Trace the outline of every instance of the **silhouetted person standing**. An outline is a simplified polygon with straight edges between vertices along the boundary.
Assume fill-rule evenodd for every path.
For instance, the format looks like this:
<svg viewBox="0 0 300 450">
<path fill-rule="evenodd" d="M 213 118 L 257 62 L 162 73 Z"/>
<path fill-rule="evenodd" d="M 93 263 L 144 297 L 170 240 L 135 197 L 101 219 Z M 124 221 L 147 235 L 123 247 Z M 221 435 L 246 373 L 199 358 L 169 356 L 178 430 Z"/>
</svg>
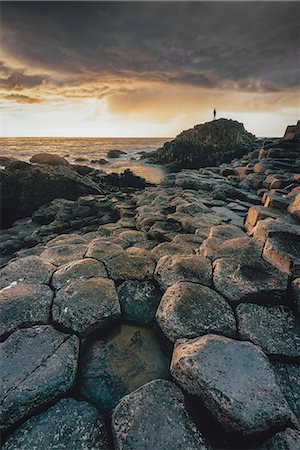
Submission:
<svg viewBox="0 0 300 450">
<path fill-rule="evenodd" d="M 213 114 L 213 120 L 216 120 L 216 110 L 214 107 Z"/>
</svg>

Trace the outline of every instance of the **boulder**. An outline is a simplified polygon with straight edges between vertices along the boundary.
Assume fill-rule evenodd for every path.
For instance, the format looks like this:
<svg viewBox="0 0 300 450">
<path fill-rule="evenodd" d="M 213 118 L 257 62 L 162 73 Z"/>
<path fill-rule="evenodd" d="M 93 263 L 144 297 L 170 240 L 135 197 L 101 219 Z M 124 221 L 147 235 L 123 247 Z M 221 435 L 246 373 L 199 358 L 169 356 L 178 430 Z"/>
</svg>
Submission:
<svg viewBox="0 0 300 450">
<path fill-rule="evenodd" d="M 45 324 L 49 323 L 51 306 L 52 305 L 53 293 L 47 285 L 24 283 L 17 283 L 19 284 L 9 286 L 0 290 L 0 315 L 1 319 L 0 326 L 0 340 L 2 339 L 12 332 L 20 328 L 24 328 L 39 324 Z"/>
<path fill-rule="evenodd" d="M 173 343 L 180 338 L 191 338 L 210 333 L 214 333 L 229 336 L 234 336 L 236 332 L 236 323 L 234 313 L 232 309 L 223 297 L 208 287 L 199 284 L 186 282 L 179 282 L 168 288 L 162 298 L 156 314 L 156 319 L 165 336 Z"/>
<path fill-rule="evenodd" d="M 155 274 L 155 278 L 163 290 L 165 290 L 169 287 L 178 282 L 192 282 L 202 284 L 208 286 L 212 286 L 212 267 L 210 262 L 208 259 L 198 255 L 193 255 L 189 256 L 177 256 L 173 257 L 165 256 L 160 259 L 156 267 Z"/>
<path fill-rule="evenodd" d="M 81 381 L 81 393 L 87 398 L 97 405 L 100 410 L 110 410 L 115 407 L 121 398 L 149 381 L 158 378 L 164 378 L 168 377 L 168 373 L 169 361 L 160 349 L 160 345 L 153 331 L 149 329 L 133 326 L 123 325 L 115 332 L 105 340 L 98 340 L 87 344 L 82 353 L 82 360 L 80 365 L 81 371 L 80 379 Z"/>
<path fill-rule="evenodd" d="M 300 358 L 300 326 L 296 317 L 291 309 L 284 306 L 266 306 L 251 304 L 240 304 L 236 310 L 238 322 L 238 329 L 241 339 L 248 340 L 261 347 L 267 355 L 271 355 Z"/>
<path fill-rule="evenodd" d="M 93 277 L 88 279 L 74 279 L 64 287 L 57 292 L 53 302 L 52 311 L 53 321 L 68 330 L 76 333 L 80 335 L 85 335 L 97 330 L 101 329 L 113 320 L 120 316 L 120 307 L 114 283 L 106 278 L 97 277 Z"/>
<path fill-rule="evenodd" d="M 112 415 L 112 426 L 116 449 L 121 450 L 129 449 L 134 450 L 169 450 L 178 449 L 203 450 L 207 448 L 202 435 L 197 429 L 190 417 L 185 405 L 185 400 L 183 394 L 177 386 L 169 381 L 161 380 L 155 380 L 150 382 L 123 398 L 116 407 Z"/>
<path fill-rule="evenodd" d="M 160 290 L 153 281 L 140 281 L 130 280 L 122 283 L 117 289 L 123 319 L 143 325 L 147 325 L 153 322 L 157 308 L 161 298 L 161 294 Z"/>
<path fill-rule="evenodd" d="M 65 158 L 58 155 L 47 153 L 38 153 L 40 154 L 36 154 L 30 158 L 30 162 L 33 163 L 41 164 L 45 164 L 53 166 L 69 166 L 68 162 Z"/>
<path fill-rule="evenodd" d="M 70 449 L 83 450 L 89 449 L 98 450 L 107 450 L 109 446 L 108 436 L 105 427 L 104 419 L 95 407 L 84 401 L 78 401 L 71 398 L 66 398 L 61 400 L 52 407 L 36 416 L 29 419 L 16 430 L 8 439 L 2 448 L 4 450 L 13 450 L 17 449 L 28 450 L 44 448 L 48 450 L 66 450 Z"/>
<path fill-rule="evenodd" d="M 1 226 L 6 227 L 10 226 L 15 220 L 29 216 L 41 206 L 50 202 L 54 199 L 61 198 L 72 200 L 76 200 L 79 196 L 89 194 L 102 194 L 104 190 L 96 183 L 87 177 L 82 176 L 68 166 L 35 165 L 24 163 L 15 162 L 8 165 L 5 171 L 6 176 L 1 184 Z"/>
<path fill-rule="evenodd" d="M 124 151 L 118 150 L 111 150 L 107 152 L 107 157 L 110 158 L 119 158 L 123 155 L 128 154 Z"/>
<path fill-rule="evenodd" d="M 288 405 L 275 380 L 275 376 L 265 355 L 259 348 L 251 343 L 237 341 L 221 336 L 207 335 L 203 337 L 190 340 L 184 339 L 178 341 L 174 350 L 171 365 L 171 373 L 177 383 L 189 393 L 194 395 L 200 399 L 219 423 L 223 429 L 242 437 L 261 434 L 273 429 L 282 427 L 287 424 L 291 416 L 291 412 Z"/>
<path fill-rule="evenodd" d="M 242 261 L 238 258 L 230 257 L 232 258 L 221 258 L 214 261 L 213 282 L 216 290 L 233 303 L 237 304 L 243 302 L 252 302 L 256 303 L 267 302 L 280 302 L 283 295 L 287 288 L 288 276 L 270 264 L 261 259 L 255 259 L 247 261 L 247 257 Z"/>
<path fill-rule="evenodd" d="M 50 282 L 51 276 L 55 269 L 55 266 L 43 258 L 38 256 L 33 255 L 22 258 L 19 258 L 13 261 L 6 266 L 0 270 L 0 288 L 8 286 L 12 284 L 21 283 L 30 283 L 49 284 Z"/>
<path fill-rule="evenodd" d="M 41 408 L 58 399 L 71 389 L 75 382 L 79 349 L 79 342 L 77 337 L 58 332 L 49 326 L 36 326 L 31 328 L 17 331 L 10 336 L 1 346 L 2 355 L 1 388 L 0 397 L 1 407 L 1 427 L 7 429 L 21 420 L 33 414 Z"/>
<path fill-rule="evenodd" d="M 83 258 L 66 264 L 62 266 L 53 274 L 52 281 L 52 285 L 55 289 L 59 289 L 69 283 L 73 280 L 78 279 L 88 279 L 93 277 L 97 277 L 106 278 L 107 274 L 105 267 L 103 263 L 93 259 L 89 258 Z"/>
</svg>

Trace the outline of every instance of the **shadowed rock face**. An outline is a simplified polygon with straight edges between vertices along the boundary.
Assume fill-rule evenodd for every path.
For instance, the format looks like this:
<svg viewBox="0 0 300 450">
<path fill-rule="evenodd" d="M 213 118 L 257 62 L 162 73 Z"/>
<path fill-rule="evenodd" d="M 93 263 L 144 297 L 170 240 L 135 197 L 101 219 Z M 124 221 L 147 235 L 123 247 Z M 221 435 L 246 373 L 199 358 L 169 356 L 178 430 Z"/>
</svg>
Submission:
<svg viewBox="0 0 300 450">
<path fill-rule="evenodd" d="M 116 448 L 120 450 L 130 449 L 133 450 L 148 450 L 152 449 L 161 450 L 186 449 L 193 450 L 204 450 L 207 448 L 202 436 L 190 418 L 185 408 L 185 400 L 183 395 L 176 385 L 168 381 L 162 380 L 155 380 L 148 383 L 139 389 L 123 398 L 114 410 L 112 418 L 112 424 Z"/>
<path fill-rule="evenodd" d="M 179 170 L 185 168 L 190 168 L 197 169 L 201 167 L 217 165 L 224 162 L 229 162 L 235 157 L 239 157 L 248 152 L 251 148 L 255 147 L 255 136 L 245 130 L 243 124 L 232 120 L 220 119 L 195 126 L 194 128 L 184 131 L 180 134 L 172 141 L 165 143 L 163 147 L 149 154 L 142 156 L 142 158 L 147 159 L 151 162 L 170 165 L 173 170 Z"/>
</svg>

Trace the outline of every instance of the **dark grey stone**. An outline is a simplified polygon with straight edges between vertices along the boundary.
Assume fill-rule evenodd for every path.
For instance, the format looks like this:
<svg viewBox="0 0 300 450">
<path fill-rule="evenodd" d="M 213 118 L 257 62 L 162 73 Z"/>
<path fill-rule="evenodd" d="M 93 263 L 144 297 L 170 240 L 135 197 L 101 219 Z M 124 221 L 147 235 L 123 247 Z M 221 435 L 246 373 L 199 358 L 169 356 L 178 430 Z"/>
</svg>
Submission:
<svg viewBox="0 0 300 450">
<path fill-rule="evenodd" d="M 46 260 L 38 256 L 33 255 L 22 258 L 19 258 L 13 261 L 3 268 L 0 272 L 0 288 L 8 286 L 12 283 L 32 283 L 49 284 L 50 282 L 51 276 L 55 269 L 53 265 Z"/>
<path fill-rule="evenodd" d="M 121 307 L 122 315 L 124 319 L 144 325 L 151 323 L 154 319 L 155 315 L 161 296 L 160 289 L 151 281 L 126 281 L 120 285 L 117 290 Z"/>
<path fill-rule="evenodd" d="M 225 430 L 243 436 L 257 435 L 276 427 L 279 428 L 288 423 L 292 413 L 276 382 L 275 377 L 265 354 L 256 346 L 249 342 L 236 341 L 222 336 L 207 335 L 203 337 L 190 340 L 184 339 L 178 340 L 173 355 L 171 365 L 171 373 L 176 381 L 188 392 L 199 397 L 215 418 Z"/>
<path fill-rule="evenodd" d="M 267 354 L 274 355 L 278 355 L 290 357 L 300 357 L 300 324 L 291 309 L 283 306 L 266 306 L 251 304 L 242 304 L 237 307 L 238 328 L 240 336 L 245 340 L 249 340 L 255 344 L 260 346 Z"/>
<path fill-rule="evenodd" d="M 55 405 L 38 415 L 28 420 L 23 424 L 11 435 L 2 448 L 5 450 L 13 450 L 17 449 L 28 450 L 38 449 L 57 450 L 72 450 L 85 450 L 89 449 L 96 450 L 107 450 L 109 446 L 107 432 L 106 432 L 103 418 L 95 407 L 84 401 L 77 401 L 70 398 L 66 398 L 61 400 Z"/>
<path fill-rule="evenodd" d="M 54 322 L 62 325 L 68 329 L 81 335 L 85 335 L 96 330 L 100 329 L 112 320 L 120 316 L 120 306 L 115 286 L 113 281 L 106 278 L 96 277 L 86 279 L 74 279 L 65 287 L 60 289 L 57 293 L 53 303 L 52 312 Z"/>
<path fill-rule="evenodd" d="M 202 436 L 189 416 L 185 406 L 185 399 L 180 389 L 174 384 L 169 381 L 163 380 L 155 380 L 148 383 L 122 399 L 115 409 L 112 416 L 112 425 L 115 443 L 117 450 L 171 450 L 178 449 L 203 450 L 207 448 Z"/>
<path fill-rule="evenodd" d="M 17 331 L 10 336 L 1 346 L 1 389 L 0 393 L 1 405 L 1 427 L 8 428 L 20 420 L 26 418 L 42 407 L 57 399 L 73 387 L 75 381 L 79 348 L 79 342 L 77 337 L 61 333 L 48 326 L 36 326 L 31 328 Z"/>
<path fill-rule="evenodd" d="M 279 362 L 272 362 L 272 367 L 274 371 L 276 380 L 289 404 L 290 407 L 299 423 L 300 425 L 300 365 L 296 363 L 292 364 L 283 363 Z"/>
<path fill-rule="evenodd" d="M 213 333 L 230 336 L 234 336 L 236 332 L 236 323 L 234 313 L 232 309 L 224 298 L 216 292 L 208 287 L 196 283 L 180 282 L 168 288 L 163 296 L 157 311 L 156 319 L 160 327 L 163 332 L 171 342 L 175 342 L 178 338 L 190 338 L 197 337 L 204 334 Z"/>
<path fill-rule="evenodd" d="M 296 450 L 300 449 L 300 432 L 291 428 L 287 428 L 287 429 L 276 434 L 271 438 L 263 444 L 256 449 L 258 450 Z"/>
<path fill-rule="evenodd" d="M 51 306 L 53 297 L 53 293 L 48 286 L 39 284 L 20 283 L 2 289 L 0 292 L 0 315 L 1 319 L 0 324 L 0 338 L 1 338 L 18 329 L 28 327 L 39 324 L 45 324 L 49 323 Z"/>
</svg>

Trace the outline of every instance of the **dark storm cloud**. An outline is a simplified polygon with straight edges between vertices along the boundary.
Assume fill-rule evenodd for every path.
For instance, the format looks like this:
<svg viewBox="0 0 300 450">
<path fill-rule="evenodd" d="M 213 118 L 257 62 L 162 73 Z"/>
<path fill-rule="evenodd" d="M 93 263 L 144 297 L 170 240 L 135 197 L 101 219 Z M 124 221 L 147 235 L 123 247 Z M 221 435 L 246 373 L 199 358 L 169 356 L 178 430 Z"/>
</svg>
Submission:
<svg viewBox="0 0 300 450">
<path fill-rule="evenodd" d="M 0 78 L 0 88 L 4 88 L 8 90 L 20 90 L 26 88 L 33 88 L 41 85 L 46 81 L 48 77 L 41 75 L 27 75 L 22 71 L 18 72 L 14 71 L 6 78 Z"/>
<path fill-rule="evenodd" d="M 300 40 L 298 28 L 300 4 L 295 2 L 111 2 L 3 2 L 2 9 L 3 47 L 6 53 L 24 62 L 24 66 L 39 68 L 41 72 L 50 70 L 66 80 L 96 81 L 109 76 L 119 77 L 120 81 L 133 79 L 150 80 L 173 84 L 182 84 L 210 88 L 221 88 L 232 87 L 243 90 L 261 92 L 270 92 L 297 88 L 300 78 Z M 23 73 L 11 73 L 0 81 L 8 88 L 22 86 L 33 87 L 46 81 L 44 75 L 28 76 Z"/>
</svg>

